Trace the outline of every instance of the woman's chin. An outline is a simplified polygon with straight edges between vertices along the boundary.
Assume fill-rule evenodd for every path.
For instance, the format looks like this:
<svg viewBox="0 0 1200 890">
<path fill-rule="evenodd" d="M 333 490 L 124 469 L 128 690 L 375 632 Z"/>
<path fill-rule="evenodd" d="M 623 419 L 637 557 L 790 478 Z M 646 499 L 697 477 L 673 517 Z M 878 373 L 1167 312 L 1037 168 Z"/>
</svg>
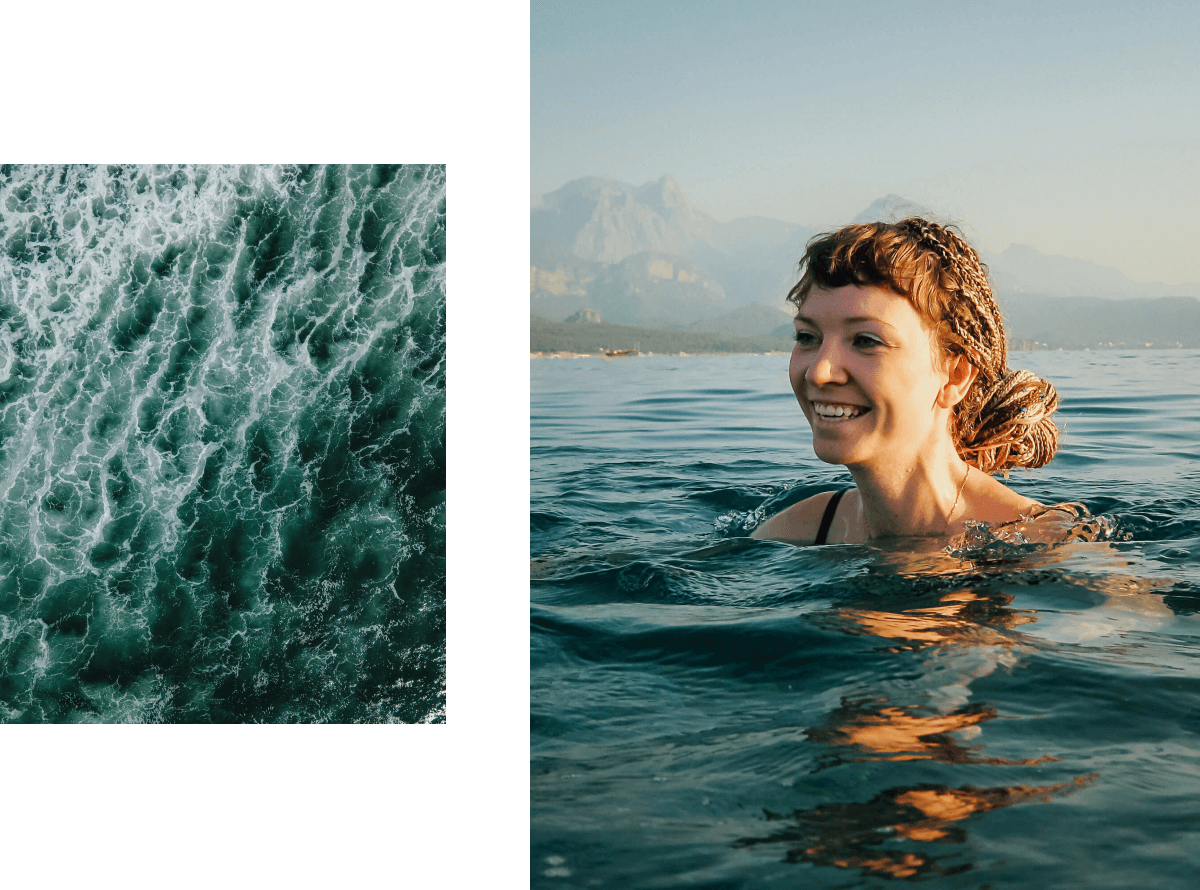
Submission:
<svg viewBox="0 0 1200 890">
<path fill-rule="evenodd" d="M 818 438 L 814 438 L 813 446 L 815 455 L 822 461 L 830 464 L 845 465 L 856 462 L 857 452 L 861 450 L 834 443 L 822 442 Z"/>
</svg>

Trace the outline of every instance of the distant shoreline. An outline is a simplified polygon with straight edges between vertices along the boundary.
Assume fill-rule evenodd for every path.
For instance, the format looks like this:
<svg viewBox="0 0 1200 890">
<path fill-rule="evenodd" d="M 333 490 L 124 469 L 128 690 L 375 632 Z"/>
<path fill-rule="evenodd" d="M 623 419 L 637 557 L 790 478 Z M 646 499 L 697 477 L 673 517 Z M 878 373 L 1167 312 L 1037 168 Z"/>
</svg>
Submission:
<svg viewBox="0 0 1200 890">
<path fill-rule="evenodd" d="M 598 358 L 618 361 L 638 358 L 655 357 L 690 357 L 720 355 L 763 355 L 780 356 L 789 355 L 787 351 L 732 352 L 728 351 L 682 352 L 661 353 L 643 352 L 635 356 L 609 356 L 602 352 L 592 352 L 588 353 L 564 351 L 531 352 L 528 356 L 532 359 Z M 1051 346 L 1039 345 L 1035 347 L 1025 346 L 1009 343 L 1009 352 L 1064 351 L 1127 352 L 1132 351 L 1181 351 L 1189 348 L 1172 345 L 1156 346 L 1134 345 L 1085 347 Z"/>
<path fill-rule="evenodd" d="M 789 354 L 794 346 L 793 336 L 782 331 L 755 335 L 690 331 L 663 330 L 607 323 L 552 322 L 531 314 L 529 350 L 531 358 L 543 357 L 576 358 L 589 357 L 622 351 L 635 351 L 643 356 L 667 356 L 749 354 Z M 1008 349 L 1013 352 L 1069 350 L 1093 351 L 1187 349 L 1200 347 L 1200 340 L 1194 340 L 1188 318 L 1163 320 L 1176 323 L 1176 333 L 1169 337 L 1136 337 L 1125 331 L 1123 336 L 1065 335 L 1008 338 Z"/>
</svg>

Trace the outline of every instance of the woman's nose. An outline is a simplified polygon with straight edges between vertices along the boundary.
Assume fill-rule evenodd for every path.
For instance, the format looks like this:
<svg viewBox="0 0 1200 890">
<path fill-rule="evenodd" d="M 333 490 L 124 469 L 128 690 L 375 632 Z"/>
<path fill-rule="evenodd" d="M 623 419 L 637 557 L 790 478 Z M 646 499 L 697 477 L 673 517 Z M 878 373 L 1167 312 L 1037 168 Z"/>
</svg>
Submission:
<svg viewBox="0 0 1200 890">
<path fill-rule="evenodd" d="M 814 358 L 805 375 L 806 379 L 815 386 L 822 386 L 832 383 L 845 383 L 845 373 L 833 350 L 823 348 Z"/>
</svg>

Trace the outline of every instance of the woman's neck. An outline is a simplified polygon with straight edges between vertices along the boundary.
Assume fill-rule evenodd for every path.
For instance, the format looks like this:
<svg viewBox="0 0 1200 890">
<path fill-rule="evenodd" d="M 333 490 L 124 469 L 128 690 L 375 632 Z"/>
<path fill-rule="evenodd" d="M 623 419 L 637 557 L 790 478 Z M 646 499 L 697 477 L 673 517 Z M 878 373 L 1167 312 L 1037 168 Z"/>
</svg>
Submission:
<svg viewBox="0 0 1200 890">
<path fill-rule="evenodd" d="M 860 499 L 857 530 L 865 541 L 876 538 L 936 535 L 943 533 L 954 518 L 951 514 L 956 511 L 970 467 L 950 448 L 938 448 L 931 454 L 915 455 L 907 462 L 889 461 L 885 467 L 859 465 L 848 467 L 855 480 Z"/>
</svg>

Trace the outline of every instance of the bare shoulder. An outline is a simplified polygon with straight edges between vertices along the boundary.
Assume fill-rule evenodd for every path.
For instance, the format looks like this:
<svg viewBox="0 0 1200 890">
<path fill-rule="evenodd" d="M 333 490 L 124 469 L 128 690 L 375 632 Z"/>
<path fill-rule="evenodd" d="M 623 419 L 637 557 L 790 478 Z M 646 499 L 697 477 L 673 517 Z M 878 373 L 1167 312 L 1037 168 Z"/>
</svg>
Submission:
<svg viewBox="0 0 1200 890">
<path fill-rule="evenodd" d="M 993 477 L 980 473 L 973 474 L 971 483 L 968 487 L 965 515 L 970 518 L 991 524 L 1015 521 L 1035 507 L 1040 506 L 1038 502 L 1018 494 Z"/>
<path fill-rule="evenodd" d="M 834 492 L 822 492 L 794 504 L 768 518 L 753 530 L 750 537 L 756 539 L 785 541 L 799 543 L 810 544 L 815 541 L 824 511 Z"/>
</svg>

